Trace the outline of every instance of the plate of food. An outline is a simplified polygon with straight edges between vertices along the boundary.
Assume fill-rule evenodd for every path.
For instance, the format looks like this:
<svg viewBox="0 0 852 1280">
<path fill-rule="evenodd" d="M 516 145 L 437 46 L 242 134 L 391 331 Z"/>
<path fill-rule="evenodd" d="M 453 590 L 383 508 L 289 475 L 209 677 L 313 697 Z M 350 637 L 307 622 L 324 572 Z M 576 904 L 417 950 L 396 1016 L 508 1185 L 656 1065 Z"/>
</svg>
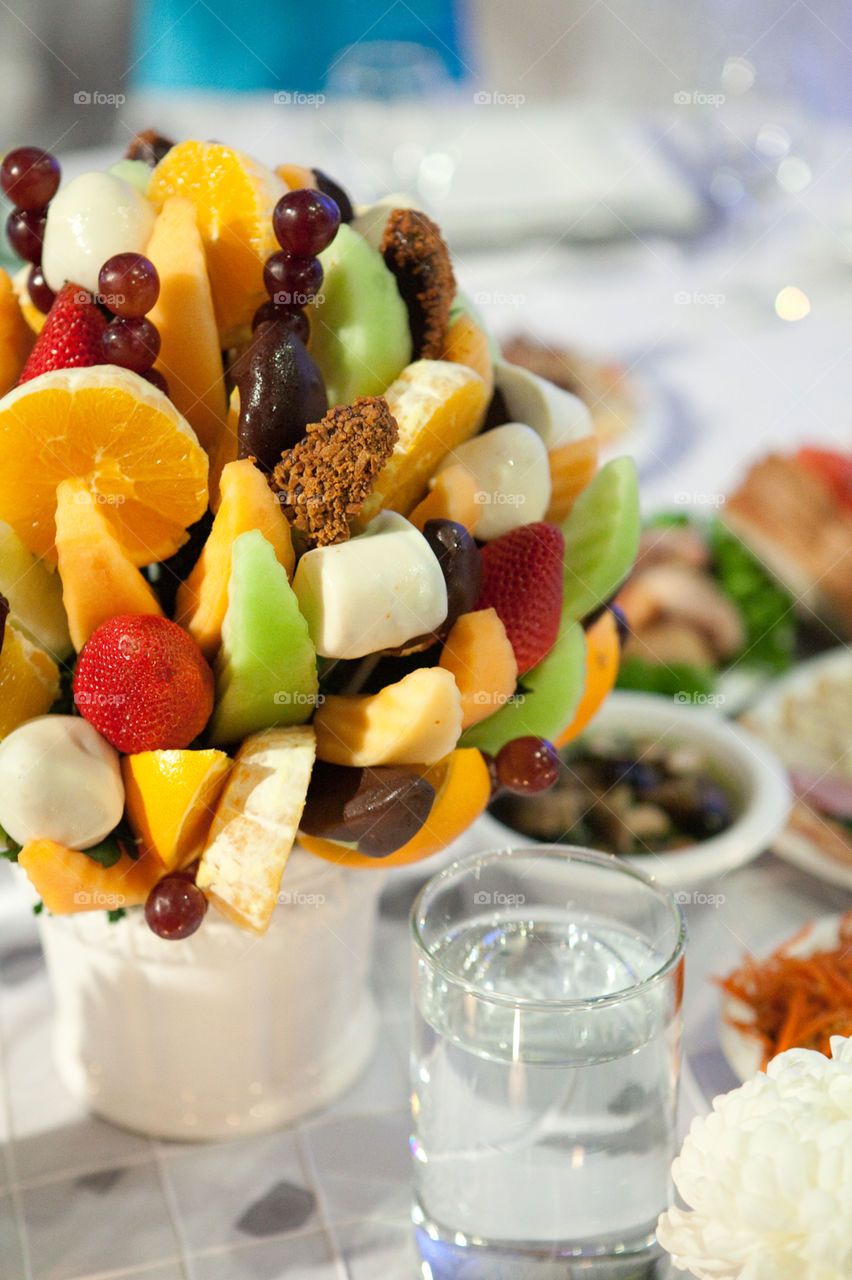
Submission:
<svg viewBox="0 0 852 1280">
<path fill-rule="evenodd" d="M 720 1043 L 726 1058 L 740 1081 L 749 1079 L 779 1053 L 794 1047 L 813 1049 L 830 1056 L 830 1037 L 852 1033 L 852 912 L 819 918 L 807 924 L 765 958 L 749 956 L 736 971 L 717 981 L 724 994 L 720 1014 Z"/>
<path fill-rule="evenodd" d="M 746 727 L 774 750 L 787 767 L 794 798 L 789 820 L 774 840 L 773 849 L 779 856 L 824 880 L 852 889 L 852 740 L 848 731 L 852 714 L 852 650 L 844 645 L 798 665 L 789 674 L 775 683 L 742 719 Z"/>
<path fill-rule="evenodd" d="M 658 695 L 615 690 L 597 714 L 592 728 L 561 750 L 561 775 L 549 792 L 527 797 L 508 795 L 493 800 L 487 820 L 494 842 L 525 840 L 587 845 L 619 854 L 677 890 L 707 880 L 750 860 L 768 847 L 786 821 L 790 801 L 785 772 L 770 750 L 746 731 L 726 721 L 712 709 Z"/>
</svg>

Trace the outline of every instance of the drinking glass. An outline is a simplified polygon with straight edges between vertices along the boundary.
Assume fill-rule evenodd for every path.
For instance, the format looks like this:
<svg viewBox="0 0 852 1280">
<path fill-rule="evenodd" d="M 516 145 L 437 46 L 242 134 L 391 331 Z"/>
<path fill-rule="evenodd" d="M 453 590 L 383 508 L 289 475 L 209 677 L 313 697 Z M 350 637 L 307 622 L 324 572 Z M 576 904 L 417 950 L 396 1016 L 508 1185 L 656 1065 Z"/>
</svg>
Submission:
<svg viewBox="0 0 852 1280">
<path fill-rule="evenodd" d="M 651 878 L 611 855 L 561 845 L 496 851 L 453 863 L 426 883 L 412 911 L 413 964 L 412 1135 L 415 1228 L 423 1280 L 459 1277 L 498 1280 L 639 1277 L 663 1274 L 654 1225 L 671 1197 L 670 1167 L 675 1148 L 685 925 L 673 896 Z"/>
</svg>

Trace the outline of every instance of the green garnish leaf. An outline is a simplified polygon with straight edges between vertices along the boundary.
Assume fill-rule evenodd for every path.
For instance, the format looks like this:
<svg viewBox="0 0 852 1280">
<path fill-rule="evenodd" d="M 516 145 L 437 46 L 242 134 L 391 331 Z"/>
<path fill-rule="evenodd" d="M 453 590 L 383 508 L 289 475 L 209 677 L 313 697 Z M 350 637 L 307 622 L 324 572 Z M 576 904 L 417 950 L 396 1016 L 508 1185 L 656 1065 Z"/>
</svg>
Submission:
<svg viewBox="0 0 852 1280">
<path fill-rule="evenodd" d="M 4 858 L 12 862 L 18 862 L 18 856 L 23 846 L 14 841 L 2 827 L 0 827 L 0 857 Z"/>
</svg>

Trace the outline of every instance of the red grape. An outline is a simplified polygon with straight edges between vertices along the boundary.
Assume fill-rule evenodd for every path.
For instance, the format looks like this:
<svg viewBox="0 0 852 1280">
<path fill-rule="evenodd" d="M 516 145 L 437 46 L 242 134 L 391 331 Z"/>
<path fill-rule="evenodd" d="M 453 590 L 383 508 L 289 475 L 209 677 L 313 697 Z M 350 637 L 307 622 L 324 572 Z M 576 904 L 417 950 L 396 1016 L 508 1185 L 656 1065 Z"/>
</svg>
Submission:
<svg viewBox="0 0 852 1280">
<path fill-rule="evenodd" d="M 44 210 L 40 209 L 33 210 L 15 209 L 9 215 L 6 225 L 6 232 L 11 247 L 19 257 L 33 264 L 41 263 L 43 239 L 46 217 Z"/>
<path fill-rule="evenodd" d="M 271 301 L 267 301 L 260 306 L 255 313 L 252 322 L 252 328 L 254 332 L 261 324 L 272 321 L 284 323 L 303 343 L 307 343 L 310 329 L 308 320 L 302 308 L 291 308 L 277 305 Z"/>
<path fill-rule="evenodd" d="M 167 380 L 163 374 L 158 370 L 154 368 L 149 368 L 140 375 L 158 389 L 162 391 L 165 395 L 169 395 L 169 389 Z"/>
<path fill-rule="evenodd" d="M 555 783 L 559 775 L 560 761 L 556 748 L 547 740 L 533 736 L 523 736 L 510 741 L 501 748 L 496 757 L 496 770 L 498 779 L 502 787 L 516 794 L 528 794 L 547 790 Z"/>
<path fill-rule="evenodd" d="M 281 251 L 270 256 L 264 267 L 264 283 L 271 300 L 277 305 L 291 306 L 304 306 L 313 299 L 323 280 L 323 266 L 316 257 L 305 258 Z"/>
<path fill-rule="evenodd" d="M 55 298 L 55 294 L 46 281 L 40 265 L 34 265 L 29 272 L 27 279 L 27 291 L 34 306 L 45 315 L 49 312 Z"/>
<path fill-rule="evenodd" d="M 200 927 L 207 909 L 207 902 L 204 894 L 190 878 L 180 872 L 163 877 L 150 891 L 145 906 L 145 918 L 149 927 L 157 936 L 169 940 L 179 940 L 190 936 Z"/>
<path fill-rule="evenodd" d="M 160 283 L 157 271 L 153 263 L 140 253 L 125 252 L 113 256 L 101 266 L 98 280 L 99 300 L 118 316 L 132 318 L 142 317 L 153 308 L 159 295 Z"/>
<path fill-rule="evenodd" d="M 44 209 L 56 193 L 60 179 L 59 165 L 53 156 L 39 148 L 27 146 L 18 148 L 7 154 L 0 168 L 0 187 L 16 207 L 27 211 Z"/>
<path fill-rule="evenodd" d="M 119 316 L 108 323 L 102 339 L 103 351 L 106 362 L 124 367 L 141 374 L 150 369 L 159 354 L 160 344 L 160 335 L 151 321 L 141 317 L 129 318 Z"/>
<path fill-rule="evenodd" d="M 334 239 L 340 223 L 340 210 L 331 197 L 310 188 L 300 188 L 286 193 L 280 198 L 273 212 L 273 230 L 281 248 L 304 258 L 314 257 Z"/>
</svg>

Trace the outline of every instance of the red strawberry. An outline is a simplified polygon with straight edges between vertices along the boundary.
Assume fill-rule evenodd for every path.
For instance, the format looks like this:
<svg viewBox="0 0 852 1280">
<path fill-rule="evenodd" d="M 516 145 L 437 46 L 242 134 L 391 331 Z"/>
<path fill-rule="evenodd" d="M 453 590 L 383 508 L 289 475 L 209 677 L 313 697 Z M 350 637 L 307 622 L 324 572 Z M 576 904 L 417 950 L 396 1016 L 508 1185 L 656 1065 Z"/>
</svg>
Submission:
<svg viewBox="0 0 852 1280">
<path fill-rule="evenodd" d="M 48 371 L 105 363 L 102 347 L 102 336 L 108 322 L 89 293 L 76 284 L 68 283 L 57 294 L 18 381 L 19 385 Z"/>
<path fill-rule="evenodd" d="M 504 625 L 521 674 L 536 665 L 551 649 L 556 639 L 562 607 L 564 538 L 558 527 L 542 522 L 525 525 L 495 539 L 481 548 L 482 584 L 476 609 L 494 608 Z"/>
<path fill-rule="evenodd" d="M 75 702 L 82 715 L 118 750 L 128 753 L 159 749 L 184 748 L 202 731 L 212 713 L 214 694 L 214 675 L 193 638 L 174 622 L 156 615 L 119 615 L 98 626 L 84 646 L 78 658 L 73 683 Z"/>
</svg>

